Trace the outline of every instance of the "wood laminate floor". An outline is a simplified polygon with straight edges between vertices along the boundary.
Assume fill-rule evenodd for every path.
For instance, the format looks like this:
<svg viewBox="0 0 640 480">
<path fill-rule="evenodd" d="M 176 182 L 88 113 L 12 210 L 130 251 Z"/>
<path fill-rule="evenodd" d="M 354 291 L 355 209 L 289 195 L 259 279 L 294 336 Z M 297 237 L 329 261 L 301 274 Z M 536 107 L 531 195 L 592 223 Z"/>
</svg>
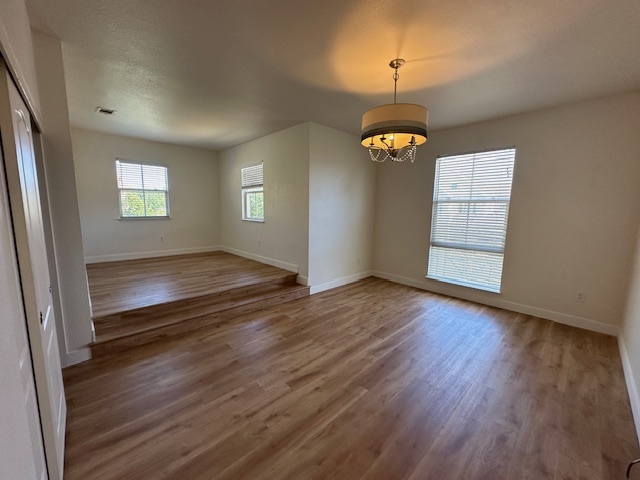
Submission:
<svg viewBox="0 0 640 480">
<path fill-rule="evenodd" d="M 225 291 L 280 279 L 292 273 L 284 270 L 224 252 L 205 253 L 92 264 L 86 265 L 94 319 L 136 309 Z"/>
<path fill-rule="evenodd" d="M 183 479 L 188 480 L 301 479 L 387 479 L 510 479 L 622 479 L 627 462 L 640 455 L 615 338 L 568 327 L 545 320 L 428 293 L 377 279 L 367 279 L 352 285 L 256 312 L 220 325 L 64 370 L 69 409 L 65 476 L 67 480 Z"/>
</svg>

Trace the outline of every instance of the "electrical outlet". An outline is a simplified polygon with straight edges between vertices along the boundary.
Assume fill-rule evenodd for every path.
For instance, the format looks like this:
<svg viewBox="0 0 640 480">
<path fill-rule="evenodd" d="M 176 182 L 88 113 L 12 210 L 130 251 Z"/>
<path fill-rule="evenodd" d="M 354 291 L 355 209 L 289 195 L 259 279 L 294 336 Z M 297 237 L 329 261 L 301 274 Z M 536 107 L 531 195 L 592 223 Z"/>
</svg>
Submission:
<svg viewBox="0 0 640 480">
<path fill-rule="evenodd" d="M 585 297 L 584 293 L 580 292 L 578 292 L 576 296 L 576 301 L 582 303 L 584 302 L 585 298 Z"/>
</svg>

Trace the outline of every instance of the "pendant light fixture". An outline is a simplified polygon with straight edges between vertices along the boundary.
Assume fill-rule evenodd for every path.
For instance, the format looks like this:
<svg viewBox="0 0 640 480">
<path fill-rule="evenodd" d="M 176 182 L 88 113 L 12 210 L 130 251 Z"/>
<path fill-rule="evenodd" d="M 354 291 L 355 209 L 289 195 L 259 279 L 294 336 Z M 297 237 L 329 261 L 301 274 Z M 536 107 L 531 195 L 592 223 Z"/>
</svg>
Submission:
<svg viewBox="0 0 640 480">
<path fill-rule="evenodd" d="M 396 103 L 398 73 L 398 69 L 405 64 L 405 60 L 398 58 L 391 61 L 389 65 L 394 71 L 393 77 L 394 81 L 394 104 L 381 105 L 366 112 L 362 117 L 362 129 L 361 144 L 368 149 L 372 160 L 378 162 L 383 162 L 389 159 L 395 162 L 402 162 L 406 160 L 414 162 L 418 145 L 423 144 L 427 139 L 428 110 L 423 106 L 415 104 L 401 103 Z"/>
</svg>

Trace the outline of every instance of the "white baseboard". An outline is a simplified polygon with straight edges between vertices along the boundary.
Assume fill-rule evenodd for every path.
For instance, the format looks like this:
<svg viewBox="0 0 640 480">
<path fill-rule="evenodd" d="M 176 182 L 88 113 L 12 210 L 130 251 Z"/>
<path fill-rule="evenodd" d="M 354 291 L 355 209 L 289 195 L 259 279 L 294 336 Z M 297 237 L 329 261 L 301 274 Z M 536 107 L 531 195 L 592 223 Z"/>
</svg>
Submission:
<svg viewBox="0 0 640 480">
<path fill-rule="evenodd" d="M 637 386 L 623 336 L 622 333 L 618 337 L 618 343 L 621 357 L 625 380 L 627 388 L 637 435 L 637 436 L 640 441 L 640 393 Z"/>
<path fill-rule="evenodd" d="M 373 272 L 371 271 L 367 271 L 343 277 L 318 285 L 310 287 L 310 293 L 311 295 L 335 288 L 349 284 L 363 279 L 372 276 Z"/>
<path fill-rule="evenodd" d="M 69 352 L 67 352 L 66 357 L 66 361 L 63 362 L 63 367 L 67 367 L 81 363 L 91 359 L 91 351 L 89 347 L 84 348 L 80 349 Z"/>
<path fill-rule="evenodd" d="M 297 283 L 305 286 L 309 286 L 308 277 L 299 275 L 297 277 Z"/>
<path fill-rule="evenodd" d="M 373 276 L 385 279 L 394 282 L 433 292 L 504 309 L 527 315 L 530 315 L 551 320 L 555 322 L 613 336 L 618 336 L 619 330 L 618 326 L 603 323 L 590 319 L 562 313 L 531 306 L 508 301 L 497 298 L 487 298 L 483 296 L 477 296 L 472 293 L 461 293 L 457 291 L 453 293 L 445 287 L 439 288 L 430 284 L 406 277 L 379 271 L 374 271 Z"/>
<path fill-rule="evenodd" d="M 225 252 L 253 260 L 262 263 L 296 273 L 299 271 L 298 265 L 293 264 L 271 258 L 240 250 L 225 246 L 222 246 L 218 248 Z"/>
<path fill-rule="evenodd" d="M 222 247 L 216 246 L 209 246 L 207 247 L 200 247 L 186 248 L 167 250 L 140 252 L 120 254 L 114 254 L 91 256 L 85 257 L 85 264 L 121 261 L 128 260 L 133 260 L 169 256 L 220 251 Z"/>
</svg>

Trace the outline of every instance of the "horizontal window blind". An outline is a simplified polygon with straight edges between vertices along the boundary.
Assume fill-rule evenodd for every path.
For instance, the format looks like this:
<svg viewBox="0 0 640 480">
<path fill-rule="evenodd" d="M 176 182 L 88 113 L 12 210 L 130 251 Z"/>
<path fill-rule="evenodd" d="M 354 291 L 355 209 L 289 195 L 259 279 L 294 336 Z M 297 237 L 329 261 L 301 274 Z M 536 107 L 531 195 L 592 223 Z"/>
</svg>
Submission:
<svg viewBox="0 0 640 480">
<path fill-rule="evenodd" d="M 116 163 L 117 182 L 119 191 L 120 210 L 121 218 L 168 217 L 169 213 L 168 200 L 168 172 L 166 167 L 157 165 L 141 164 L 123 161 L 118 159 Z"/>
<path fill-rule="evenodd" d="M 168 181 L 167 168 L 163 166 L 142 164 L 128 163 L 118 160 L 116 162 L 117 171 L 118 187 L 122 189 L 153 190 L 164 191 L 168 191 Z"/>
<path fill-rule="evenodd" d="M 515 157 L 515 148 L 459 155 L 439 157 L 436 162 L 432 223 L 428 271 L 427 276 L 431 278 L 495 292 L 500 292 L 503 259 Z"/>
<path fill-rule="evenodd" d="M 243 188 L 259 186 L 263 185 L 263 163 L 254 166 L 246 167 L 241 169 L 242 179 L 242 186 Z"/>
</svg>

